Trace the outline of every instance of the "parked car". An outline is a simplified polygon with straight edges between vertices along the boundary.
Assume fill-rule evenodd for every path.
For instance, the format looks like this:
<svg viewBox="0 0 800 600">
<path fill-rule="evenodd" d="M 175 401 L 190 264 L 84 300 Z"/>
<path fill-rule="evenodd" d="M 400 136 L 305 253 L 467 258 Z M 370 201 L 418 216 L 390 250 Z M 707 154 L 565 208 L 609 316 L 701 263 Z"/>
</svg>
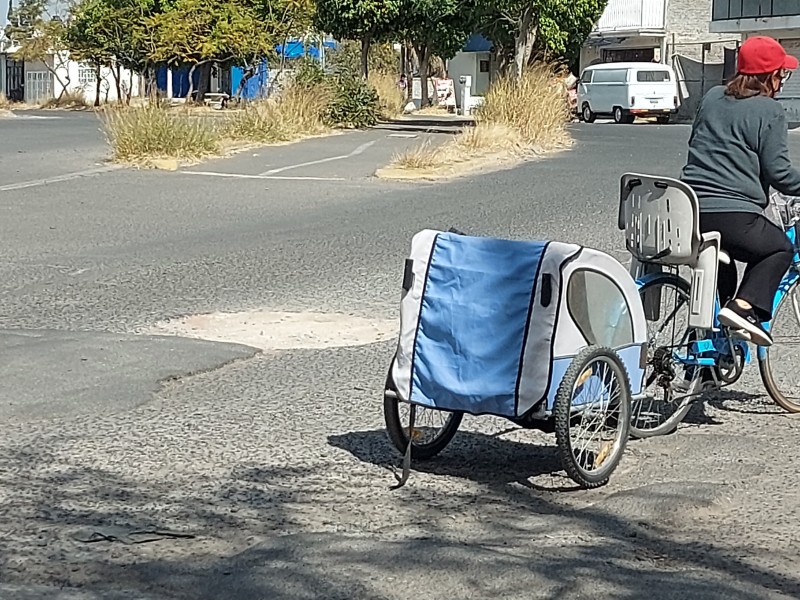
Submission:
<svg viewBox="0 0 800 600">
<path fill-rule="evenodd" d="M 643 62 L 639 63 L 606 63 L 589 66 L 582 73 L 578 83 L 578 104 L 582 121 L 592 124 L 598 116 L 613 116 L 615 123 L 633 123 L 636 117 L 656 117 L 659 123 L 668 123 L 672 115 L 677 113 L 679 105 L 677 76 L 671 66 L 658 63 Z"/>
</svg>

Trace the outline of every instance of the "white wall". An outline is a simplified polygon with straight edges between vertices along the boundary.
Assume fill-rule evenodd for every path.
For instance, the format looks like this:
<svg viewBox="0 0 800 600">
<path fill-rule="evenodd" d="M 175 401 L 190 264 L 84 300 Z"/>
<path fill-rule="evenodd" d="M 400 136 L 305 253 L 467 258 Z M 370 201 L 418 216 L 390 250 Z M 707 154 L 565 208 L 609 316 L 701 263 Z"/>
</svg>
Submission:
<svg viewBox="0 0 800 600">
<path fill-rule="evenodd" d="M 474 96 L 481 96 L 485 94 L 488 89 L 490 82 L 490 72 L 480 73 L 480 60 L 489 61 L 491 56 L 489 52 L 458 52 L 456 56 L 449 60 L 447 64 L 447 71 L 448 77 L 452 78 L 454 83 L 454 89 L 459 107 L 460 107 L 462 89 L 463 87 L 459 80 L 460 76 L 467 75 L 472 76 L 472 87 L 471 94 Z"/>
<path fill-rule="evenodd" d="M 95 99 L 98 84 L 94 68 L 90 65 L 71 60 L 66 56 L 60 56 L 55 61 L 57 77 L 54 83 L 54 94 L 57 98 L 63 88 L 58 79 L 66 83 L 68 73 L 69 77 L 68 91 L 73 93 L 82 92 L 85 100 L 88 104 L 93 104 Z M 100 88 L 100 102 L 114 102 L 118 100 L 114 75 L 111 69 L 104 67 L 101 68 L 99 84 Z M 138 96 L 139 90 L 139 77 L 135 74 L 131 77 L 131 72 L 123 68 L 121 72 L 121 91 L 124 98 L 126 86 L 132 90 L 131 96 Z"/>
<path fill-rule="evenodd" d="M 594 30 L 603 33 L 644 30 L 663 30 L 665 26 L 665 0 L 609 0 L 603 13 Z M 696 2 L 701 2 L 704 0 L 692 0 Z"/>
</svg>

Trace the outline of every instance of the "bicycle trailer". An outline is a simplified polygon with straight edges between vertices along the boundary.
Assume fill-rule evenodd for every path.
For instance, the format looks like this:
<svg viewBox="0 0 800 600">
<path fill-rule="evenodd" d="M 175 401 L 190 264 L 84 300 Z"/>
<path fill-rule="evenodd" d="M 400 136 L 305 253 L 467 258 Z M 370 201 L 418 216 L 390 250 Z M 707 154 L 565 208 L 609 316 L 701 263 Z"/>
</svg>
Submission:
<svg viewBox="0 0 800 600">
<path fill-rule="evenodd" d="M 646 323 L 637 287 L 625 267 L 609 255 L 595 249 L 554 241 L 508 240 L 424 229 L 413 237 L 410 256 L 405 261 L 398 344 L 387 381 L 385 402 L 406 404 L 414 408 L 404 436 L 392 441 L 410 457 L 415 443 L 413 415 L 420 410 L 444 411 L 455 414 L 492 415 L 506 418 L 524 427 L 554 431 L 569 463 L 581 459 L 569 432 L 591 421 L 616 428 L 604 453 L 624 450 L 628 427 L 629 402 L 642 391 L 647 346 Z M 576 467 L 565 464 L 568 474 L 587 488 L 607 482 L 611 461 L 605 460 L 595 479 L 590 468 L 576 475 Z M 390 434 L 397 424 L 391 424 L 389 406 L 386 413 Z M 599 449 L 592 460 L 597 468 Z"/>
</svg>

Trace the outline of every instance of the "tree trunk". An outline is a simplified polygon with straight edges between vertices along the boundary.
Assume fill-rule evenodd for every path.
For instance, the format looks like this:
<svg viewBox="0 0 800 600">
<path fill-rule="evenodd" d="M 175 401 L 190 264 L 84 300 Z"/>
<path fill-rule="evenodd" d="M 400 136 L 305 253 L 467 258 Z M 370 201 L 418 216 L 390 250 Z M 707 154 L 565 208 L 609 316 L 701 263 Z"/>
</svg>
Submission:
<svg viewBox="0 0 800 600">
<path fill-rule="evenodd" d="M 58 72 L 59 67 L 64 66 L 59 53 L 52 54 L 53 64 L 52 68 L 49 64 L 46 58 L 43 63 L 47 71 L 51 73 L 54 79 L 59 85 L 61 89 L 56 99 L 56 103 L 60 104 L 64 95 L 67 93 L 69 85 L 71 84 L 71 80 L 69 70 L 65 68 L 66 74 L 65 79 L 61 78 Z"/>
<path fill-rule="evenodd" d="M 528 64 L 538 32 L 538 21 L 536 17 L 534 7 L 529 5 L 522 9 L 519 22 L 519 30 L 515 40 L 515 70 L 514 74 L 517 78 L 521 77 L 524 67 Z"/>
<path fill-rule="evenodd" d="M 115 84 L 116 95 L 118 104 L 122 104 L 123 100 L 121 88 L 121 67 L 119 63 L 117 63 L 110 66 L 113 76 Z"/>
<path fill-rule="evenodd" d="M 185 97 L 187 103 L 191 103 L 194 90 L 194 73 L 198 65 L 197 64 L 193 64 L 190 69 L 188 75 L 188 89 Z M 167 75 L 169 78 L 169 70 Z"/>
<path fill-rule="evenodd" d="M 156 70 L 155 66 L 147 66 L 146 75 L 146 85 L 147 93 L 148 97 L 152 100 L 156 100 L 158 95 L 157 89 L 156 76 Z"/>
<path fill-rule="evenodd" d="M 406 59 L 407 79 L 406 102 L 412 101 L 413 95 L 413 75 L 414 71 L 413 64 L 413 56 L 414 54 L 412 46 L 408 43 L 404 41 L 404 47 L 406 47 Z"/>
<path fill-rule="evenodd" d="M 419 69 L 421 88 L 421 93 L 420 108 L 424 108 L 428 107 L 430 100 L 428 90 L 428 76 L 430 53 L 427 45 L 415 45 L 415 49 L 419 62 Z"/>
<path fill-rule="evenodd" d="M 249 79 L 253 77 L 255 73 L 255 65 L 245 64 L 245 67 L 243 71 L 243 75 L 236 92 L 234 97 L 237 101 L 241 100 L 241 95 L 249 80 Z"/>
<path fill-rule="evenodd" d="M 361 39 L 360 68 L 361 75 L 365 80 L 368 76 L 369 66 L 369 52 L 371 44 L 371 34 L 368 34 Z"/>
<path fill-rule="evenodd" d="M 134 75 L 133 70 L 129 70 L 129 82 L 127 86 L 125 91 L 126 99 L 126 105 L 130 106 L 133 89 Z M 141 77 L 139 77 L 137 82 L 141 91 Z"/>
<path fill-rule="evenodd" d="M 199 104 L 203 104 L 205 94 L 210 92 L 212 69 L 213 66 L 211 61 L 207 61 L 207 62 L 199 64 L 199 71 L 197 95 L 198 101 Z"/>
<path fill-rule="evenodd" d="M 100 97 L 101 75 L 101 63 L 97 62 L 95 65 L 96 90 L 94 104 L 95 108 L 100 106 Z"/>
</svg>

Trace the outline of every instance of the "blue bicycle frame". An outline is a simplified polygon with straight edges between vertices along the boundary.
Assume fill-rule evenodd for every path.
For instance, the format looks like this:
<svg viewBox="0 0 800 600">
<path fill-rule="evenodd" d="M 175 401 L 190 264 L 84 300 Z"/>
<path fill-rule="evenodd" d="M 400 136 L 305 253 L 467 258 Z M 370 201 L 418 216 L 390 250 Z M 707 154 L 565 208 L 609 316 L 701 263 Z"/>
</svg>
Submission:
<svg viewBox="0 0 800 600">
<path fill-rule="evenodd" d="M 773 301 L 773 317 L 780 302 L 800 277 L 800 248 L 798 245 L 798 224 L 794 223 L 786 232 L 786 234 L 792 244 L 795 251 L 792 264 L 787 272 L 782 279 Z M 768 347 L 758 347 L 758 357 L 760 361 L 766 358 Z M 763 323 L 765 328 L 769 331 L 772 323 Z"/>
<path fill-rule="evenodd" d="M 706 336 L 702 339 L 691 342 L 684 357 L 673 352 L 675 360 L 687 366 L 710 367 L 718 366 L 721 357 L 731 357 L 731 345 L 741 350 L 745 365 L 751 361 L 751 355 L 748 344 L 743 340 L 731 340 L 723 333 L 718 320 L 718 315 L 720 310 L 719 297 L 716 297 L 714 311 L 714 328 L 706 332 Z M 775 295 L 773 303 L 773 314 L 783 298 L 800 277 L 800 252 L 798 231 L 798 225 L 794 224 L 785 233 L 790 240 L 795 251 L 793 263 L 783 278 Z M 664 273 L 659 272 L 646 275 L 635 281 L 640 290 L 645 285 L 655 279 L 664 277 Z M 758 360 L 764 360 L 768 351 L 768 347 L 759 347 L 757 351 Z M 764 323 L 764 327 L 769 330 L 771 323 Z M 674 278 L 681 278 L 677 274 Z"/>
</svg>

